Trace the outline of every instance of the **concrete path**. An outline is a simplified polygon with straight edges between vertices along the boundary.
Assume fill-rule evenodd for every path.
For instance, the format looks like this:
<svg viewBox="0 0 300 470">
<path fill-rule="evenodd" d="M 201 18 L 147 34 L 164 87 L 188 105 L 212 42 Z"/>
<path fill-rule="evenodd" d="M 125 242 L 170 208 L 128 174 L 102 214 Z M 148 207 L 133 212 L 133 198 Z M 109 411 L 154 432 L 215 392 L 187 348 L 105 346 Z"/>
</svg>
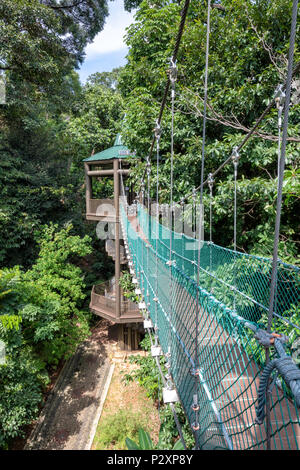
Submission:
<svg viewBox="0 0 300 470">
<path fill-rule="evenodd" d="M 109 340 L 108 336 L 109 322 L 103 320 L 93 331 L 91 336 L 79 347 L 74 355 L 67 361 L 62 370 L 55 386 L 48 398 L 37 423 L 30 436 L 24 450 L 87 450 L 91 447 L 96 427 L 105 398 L 113 370 L 113 366 L 109 358 L 108 345 Z"/>
</svg>

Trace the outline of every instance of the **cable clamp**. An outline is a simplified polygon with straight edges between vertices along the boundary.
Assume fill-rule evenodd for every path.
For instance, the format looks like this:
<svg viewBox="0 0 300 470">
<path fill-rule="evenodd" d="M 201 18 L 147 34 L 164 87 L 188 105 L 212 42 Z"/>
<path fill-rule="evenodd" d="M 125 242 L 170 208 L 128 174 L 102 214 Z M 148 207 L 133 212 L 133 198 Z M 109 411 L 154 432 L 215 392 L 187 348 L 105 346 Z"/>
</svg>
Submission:
<svg viewBox="0 0 300 470">
<path fill-rule="evenodd" d="M 235 169 L 237 169 L 238 164 L 240 156 L 237 145 L 236 147 L 233 148 L 232 154 L 231 156 Z"/>
<path fill-rule="evenodd" d="M 171 356 L 170 348 L 169 346 L 168 351 L 165 355 L 165 356 L 168 360 Z"/>
<path fill-rule="evenodd" d="M 153 324 L 151 319 L 145 319 L 143 323 L 144 328 L 145 330 L 148 329 L 153 328 Z"/>
<path fill-rule="evenodd" d="M 176 267 L 176 260 L 170 261 L 172 260 L 169 260 L 165 263 L 167 264 L 165 265 L 172 266 Z"/>
<path fill-rule="evenodd" d="M 163 396 L 163 400 L 165 404 L 170 403 L 175 403 L 179 401 L 178 395 L 176 390 L 173 386 L 173 385 L 170 384 L 169 387 L 168 386 L 163 388 L 162 390 Z M 171 386 L 170 385 L 172 386 L 172 388 L 168 388 Z"/>
<path fill-rule="evenodd" d="M 198 368 L 192 367 L 190 371 L 191 375 L 195 376 L 199 376 L 201 372 L 200 369 L 201 368 Z"/>
<path fill-rule="evenodd" d="M 197 394 L 194 394 L 193 397 L 193 404 L 191 406 L 192 410 L 195 412 L 199 411 L 198 398 Z"/>
<path fill-rule="evenodd" d="M 255 338 L 259 343 L 260 344 L 266 348 L 268 348 L 275 345 L 274 344 L 275 339 L 277 339 L 284 343 L 288 342 L 288 337 L 282 334 L 274 333 L 276 332 L 270 333 L 262 329 L 257 329 L 254 335 Z"/>
<path fill-rule="evenodd" d="M 198 422 L 193 422 L 191 425 L 191 426 L 194 431 L 198 431 L 200 428 L 200 426 Z"/>
<path fill-rule="evenodd" d="M 275 91 L 275 96 L 274 96 L 276 104 L 277 109 L 282 108 L 284 104 L 286 96 L 286 95 L 283 89 L 283 85 L 278 85 Z"/>
<path fill-rule="evenodd" d="M 168 71 L 169 73 L 169 77 L 172 84 L 177 80 L 177 71 L 176 60 L 175 63 L 171 57 L 170 60 L 170 67 Z"/>
<path fill-rule="evenodd" d="M 157 119 L 156 123 L 156 127 L 154 129 L 155 137 L 157 141 L 159 141 L 161 136 L 161 127 Z"/>
<path fill-rule="evenodd" d="M 162 355 L 162 353 L 161 346 L 157 345 L 153 345 L 152 347 L 151 345 L 151 353 L 152 357 L 158 357 Z"/>
<path fill-rule="evenodd" d="M 210 190 L 211 191 L 212 191 L 214 182 L 214 179 L 212 173 L 209 173 L 207 181 L 208 182 L 208 186 Z"/>
<path fill-rule="evenodd" d="M 196 200 L 197 192 L 195 186 L 192 191 L 192 196 L 194 203 Z"/>
</svg>

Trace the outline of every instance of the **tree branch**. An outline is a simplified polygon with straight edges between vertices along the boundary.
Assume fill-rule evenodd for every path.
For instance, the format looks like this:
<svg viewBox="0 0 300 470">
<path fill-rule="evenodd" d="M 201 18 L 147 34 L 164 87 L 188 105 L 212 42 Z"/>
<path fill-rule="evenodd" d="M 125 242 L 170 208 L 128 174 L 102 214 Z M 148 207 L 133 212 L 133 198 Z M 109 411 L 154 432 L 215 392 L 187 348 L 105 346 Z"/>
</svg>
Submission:
<svg viewBox="0 0 300 470">
<path fill-rule="evenodd" d="M 225 126 L 233 128 L 241 131 L 247 133 L 251 132 L 249 128 L 245 126 L 237 120 L 236 116 L 227 117 L 215 111 L 211 104 L 207 101 L 207 106 L 211 114 L 207 115 L 207 119 L 211 121 L 217 122 Z M 252 134 L 265 140 L 274 141 L 278 141 L 278 135 L 266 134 L 261 132 L 256 131 Z M 197 116 L 203 117 L 203 113 L 197 105 L 195 101 L 190 99 L 185 99 L 185 104 L 194 109 Z M 197 94 L 186 88 L 186 90 L 190 95 L 193 94 L 195 98 L 203 102 L 203 99 Z M 300 142 L 300 137 L 288 137 L 287 141 L 294 142 Z"/>
<path fill-rule="evenodd" d="M 214 8 L 224 11 L 226 11 L 225 7 L 220 4 L 217 4 L 215 3 L 210 6 L 213 8 Z"/>
<path fill-rule="evenodd" d="M 52 5 L 48 3 L 46 5 L 50 7 L 52 9 L 56 10 L 67 9 L 71 9 L 76 7 L 85 2 L 87 0 L 80 0 L 70 5 Z"/>
<path fill-rule="evenodd" d="M 249 22 L 251 27 L 262 45 L 263 49 L 268 53 L 270 61 L 274 66 L 276 69 L 281 80 L 283 80 L 284 79 L 286 74 L 285 70 L 287 66 L 287 59 L 282 55 L 278 55 L 277 53 L 277 58 L 273 51 L 272 46 L 267 43 L 265 39 L 265 33 L 261 36 L 251 17 L 249 13 L 247 4 L 245 3 L 246 16 Z M 279 64 L 280 62 L 284 63 L 282 69 Z"/>
</svg>

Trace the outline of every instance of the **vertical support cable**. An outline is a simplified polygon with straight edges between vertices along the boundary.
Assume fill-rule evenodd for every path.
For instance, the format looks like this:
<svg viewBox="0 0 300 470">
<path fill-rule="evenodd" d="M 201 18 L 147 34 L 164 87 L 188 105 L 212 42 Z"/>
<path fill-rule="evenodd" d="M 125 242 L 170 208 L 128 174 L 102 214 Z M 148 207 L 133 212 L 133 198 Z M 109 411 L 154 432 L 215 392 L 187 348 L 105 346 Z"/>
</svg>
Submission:
<svg viewBox="0 0 300 470">
<path fill-rule="evenodd" d="M 148 220 L 147 227 L 146 236 L 149 243 L 151 242 L 151 229 L 150 225 L 151 221 L 150 214 L 150 175 L 151 169 L 150 160 L 148 156 L 147 158 L 147 201 L 148 213 L 148 217 L 147 222 Z M 149 248 L 147 248 L 147 267 L 146 265 L 147 277 L 149 274 Z"/>
<path fill-rule="evenodd" d="M 197 267 L 196 258 L 196 251 L 195 246 L 196 248 L 197 232 L 197 220 L 196 203 L 197 195 L 195 187 L 193 188 L 192 197 L 192 210 L 193 230 L 193 236 L 195 240 L 195 242 L 193 245 L 193 279 L 196 280 L 196 275 L 197 277 L 196 270 L 196 265 Z M 182 198 L 182 204 L 184 204 L 184 198 Z"/>
<path fill-rule="evenodd" d="M 196 373 L 199 368 L 198 334 L 199 332 L 199 317 L 200 313 L 199 302 L 199 291 L 200 269 L 200 262 L 201 240 L 202 213 L 203 191 L 204 168 L 205 150 L 206 128 L 207 100 L 208 76 L 209 43 L 210 33 L 210 18 L 211 2 L 212 1 L 208 0 L 207 15 L 207 22 L 206 45 L 205 68 L 204 98 L 203 124 L 202 143 L 201 177 L 200 198 L 200 215 L 198 235 L 198 255 L 197 278 L 197 294 L 195 332 L 195 365 Z M 195 429 L 195 447 L 197 451 L 199 449 L 199 445 L 198 434 Z M 197 394 L 197 377 L 195 373 L 195 394 Z"/>
<path fill-rule="evenodd" d="M 234 147 L 232 155 L 232 159 L 234 167 L 234 238 L 233 242 L 234 248 L 234 292 L 233 307 L 233 311 L 236 312 L 236 292 L 237 286 L 236 279 L 237 275 L 236 270 L 236 261 L 237 239 L 237 176 L 238 164 L 240 156 L 238 151 L 238 147 Z"/>
<path fill-rule="evenodd" d="M 155 233 L 156 238 L 155 249 L 156 253 L 155 268 L 155 294 L 158 299 L 158 248 L 159 226 L 159 155 L 160 147 L 159 142 L 160 144 L 161 128 L 159 122 L 157 121 L 155 129 L 156 147 L 157 152 L 156 153 L 156 219 L 157 217 L 156 224 L 156 235 Z M 155 305 L 155 340 L 157 345 L 158 313 L 158 303 L 156 300 Z"/>
<path fill-rule="evenodd" d="M 213 195 L 212 190 L 213 192 L 214 179 L 211 172 L 210 174 L 209 172 L 208 179 L 208 184 L 210 193 L 209 212 L 209 238 L 210 254 L 209 259 L 210 257 L 210 273 L 212 273 L 212 201 Z M 213 279 L 211 276 L 211 284 L 213 283 Z M 211 290 L 212 292 L 212 288 L 211 286 Z"/>
<path fill-rule="evenodd" d="M 173 261 L 172 259 L 173 237 L 173 178 L 174 156 L 174 114 L 175 92 L 175 84 L 177 77 L 177 71 L 176 64 L 171 58 L 170 67 L 171 96 L 171 157 L 170 180 L 170 214 L 169 221 L 170 232 L 169 262 L 170 284 L 170 319 L 169 332 L 168 345 L 170 349 L 170 355 L 169 359 L 170 369 L 171 371 L 172 361 L 172 351 L 171 330 L 171 326 L 173 318 L 173 282 L 172 265 Z"/>
<path fill-rule="evenodd" d="M 280 230 L 280 224 L 282 204 L 282 195 L 285 161 L 288 124 L 289 108 L 290 102 L 294 52 L 297 20 L 298 0 L 293 0 L 289 50 L 288 63 L 288 67 L 286 83 L 286 93 L 284 109 L 284 118 L 282 132 L 282 138 L 280 160 L 279 164 L 278 185 L 275 226 L 272 268 L 269 305 L 267 332 L 271 332 L 273 318 L 275 294 L 277 281 L 278 259 L 278 250 Z M 270 407 L 270 397 L 268 391 L 269 387 L 268 385 L 266 395 L 266 411 L 267 433 L 267 449 L 271 449 L 271 430 Z M 269 350 L 266 348 L 266 364 L 268 364 L 270 359 Z"/>
</svg>

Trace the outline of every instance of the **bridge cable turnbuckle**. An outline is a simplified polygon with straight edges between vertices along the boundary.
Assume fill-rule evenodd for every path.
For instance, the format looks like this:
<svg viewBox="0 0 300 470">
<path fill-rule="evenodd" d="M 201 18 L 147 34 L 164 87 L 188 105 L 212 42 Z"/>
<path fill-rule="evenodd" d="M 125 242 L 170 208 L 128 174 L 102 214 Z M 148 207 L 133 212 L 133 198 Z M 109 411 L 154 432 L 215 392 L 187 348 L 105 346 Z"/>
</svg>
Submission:
<svg viewBox="0 0 300 470">
<path fill-rule="evenodd" d="M 283 112 L 286 95 L 283 89 L 283 85 L 280 85 L 276 88 L 275 93 L 275 101 L 278 112 L 278 127 L 281 128 L 282 126 L 282 112 Z"/>
<path fill-rule="evenodd" d="M 233 162 L 235 173 L 237 173 L 237 169 L 240 157 L 240 156 L 237 145 L 235 148 L 234 146 L 231 157 Z"/>
<path fill-rule="evenodd" d="M 191 408 L 195 414 L 195 420 L 191 425 L 191 426 L 194 431 L 198 431 L 200 428 L 199 422 L 198 419 L 199 406 L 198 403 L 198 398 L 197 394 L 194 394 L 193 397 L 193 402 L 191 406 Z"/>
</svg>

